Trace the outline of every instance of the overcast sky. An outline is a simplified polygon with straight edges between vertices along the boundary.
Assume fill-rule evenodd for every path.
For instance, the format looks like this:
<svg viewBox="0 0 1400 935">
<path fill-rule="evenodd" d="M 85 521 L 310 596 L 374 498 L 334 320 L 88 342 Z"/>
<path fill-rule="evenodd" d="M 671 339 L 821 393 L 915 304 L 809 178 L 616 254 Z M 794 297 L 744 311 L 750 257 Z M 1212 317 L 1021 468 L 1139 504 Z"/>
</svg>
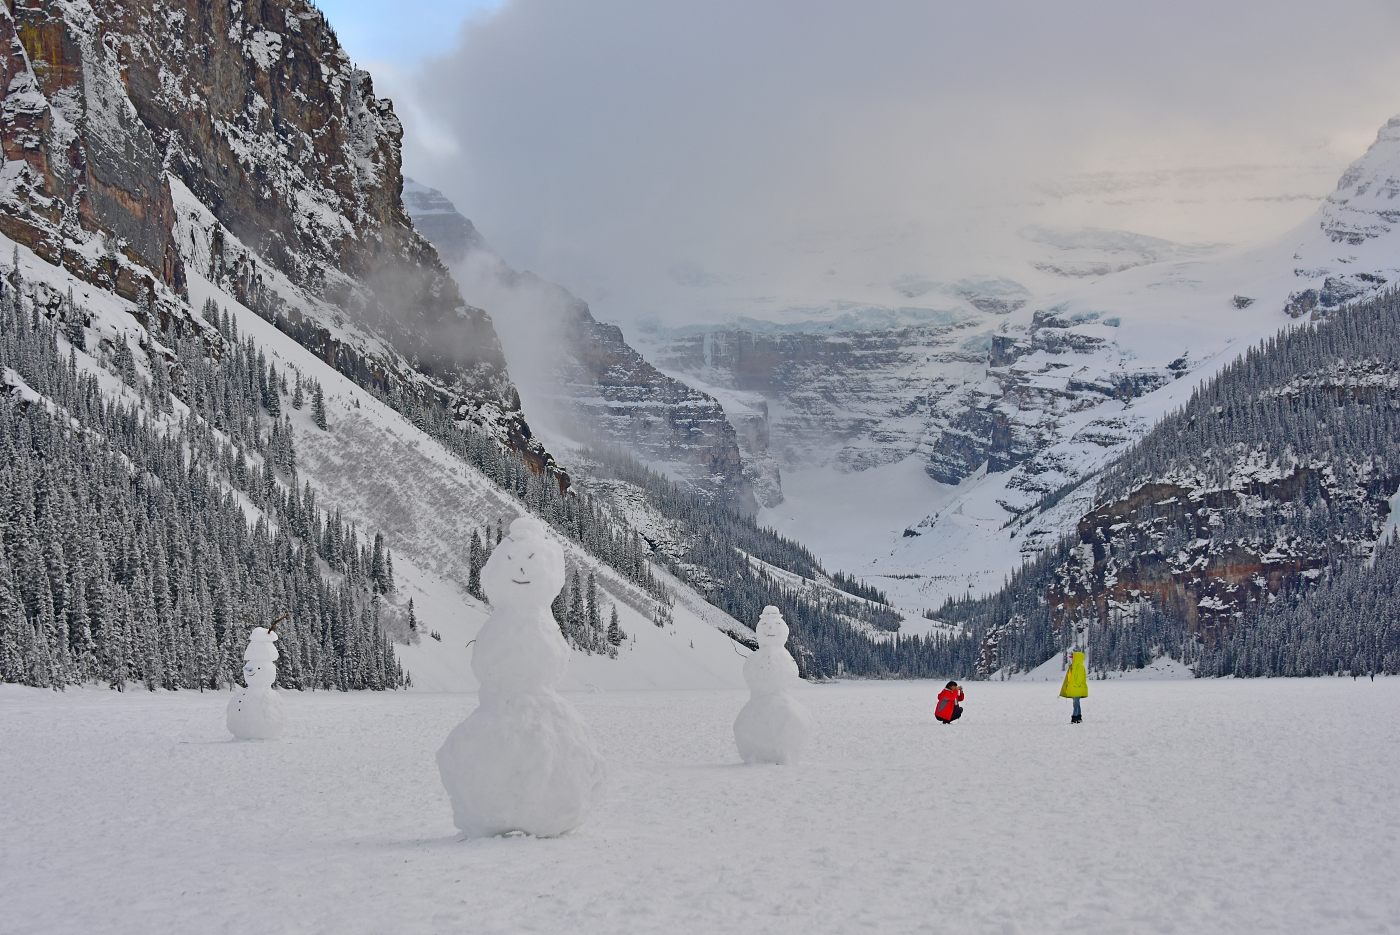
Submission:
<svg viewBox="0 0 1400 935">
<path fill-rule="evenodd" d="M 511 264 L 560 280 L 593 302 L 603 318 L 662 313 L 676 291 L 716 282 L 737 284 L 734 296 L 767 289 L 802 299 L 837 298 L 897 272 L 943 276 L 997 272 L 1007 230 L 1045 221 L 1117 227 L 1178 239 L 1242 241 L 1304 217 L 1307 195 L 1323 193 L 1400 105 L 1400 5 L 1390 0 L 1188 0 L 1151 5 L 1109 0 L 862 0 L 711 0 L 686 4 L 653 0 L 505 0 L 499 3 L 398 2 L 382 9 L 423 8 L 376 27 L 366 4 L 323 3 L 349 48 L 394 99 L 406 124 L 405 157 L 410 172 L 447 192 Z"/>
</svg>

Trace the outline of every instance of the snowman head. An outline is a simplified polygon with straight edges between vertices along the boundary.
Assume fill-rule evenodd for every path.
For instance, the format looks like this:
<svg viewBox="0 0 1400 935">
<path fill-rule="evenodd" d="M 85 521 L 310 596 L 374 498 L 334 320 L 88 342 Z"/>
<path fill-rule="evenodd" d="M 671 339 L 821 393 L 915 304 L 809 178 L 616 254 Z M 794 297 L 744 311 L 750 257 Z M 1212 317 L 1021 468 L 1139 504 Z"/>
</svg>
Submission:
<svg viewBox="0 0 1400 935">
<path fill-rule="evenodd" d="M 245 685 L 250 689 L 265 688 L 271 688 L 276 676 L 276 668 L 274 664 L 267 662 L 249 660 L 244 663 L 243 672 Z"/>
<path fill-rule="evenodd" d="M 777 607 L 769 605 L 764 610 L 761 615 L 756 632 L 760 646 L 771 646 L 782 647 L 786 644 L 789 634 L 789 628 Z"/>
<path fill-rule="evenodd" d="M 546 532 L 541 522 L 529 516 L 516 519 L 511 525 L 509 534 L 493 551 L 482 571 L 481 582 L 488 598 L 494 604 L 548 605 L 562 589 L 565 581 L 565 566 L 563 550 Z"/>
</svg>

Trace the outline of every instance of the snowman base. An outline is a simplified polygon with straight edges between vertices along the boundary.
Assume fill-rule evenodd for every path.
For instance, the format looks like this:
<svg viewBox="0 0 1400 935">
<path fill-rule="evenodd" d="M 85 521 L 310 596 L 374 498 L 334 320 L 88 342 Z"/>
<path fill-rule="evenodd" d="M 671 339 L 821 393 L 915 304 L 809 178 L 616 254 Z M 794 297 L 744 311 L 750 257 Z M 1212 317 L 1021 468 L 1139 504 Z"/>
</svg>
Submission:
<svg viewBox="0 0 1400 935">
<path fill-rule="evenodd" d="M 811 731 L 811 720 L 807 710 L 783 692 L 753 697 L 741 710 L 734 725 L 734 734 L 739 753 L 745 763 L 785 765 L 797 762 L 805 751 Z"/>
<path fill-rule="evenodd" d="M 286 721 L 281 700 L 273 689 L 244 689 L 236 692 L 229 702 L 226 711 L 226 724 L 230 733 L 238 740 L 275 740 L 281 736 Z"/>
<path fill-rule="evenodd" d="M 483 700 L 482 705 L 452 731 L 436 755 L 440 774 L 453 806 L 454 825 L 469 837 L 501 836 L 521 833 L 536 837 L 555 837 L 579 827 L 604 784 L 603 760 L 589 738 L 587 727 L 575 710 L 552 690 L 525 695 Z"/>
</svg>

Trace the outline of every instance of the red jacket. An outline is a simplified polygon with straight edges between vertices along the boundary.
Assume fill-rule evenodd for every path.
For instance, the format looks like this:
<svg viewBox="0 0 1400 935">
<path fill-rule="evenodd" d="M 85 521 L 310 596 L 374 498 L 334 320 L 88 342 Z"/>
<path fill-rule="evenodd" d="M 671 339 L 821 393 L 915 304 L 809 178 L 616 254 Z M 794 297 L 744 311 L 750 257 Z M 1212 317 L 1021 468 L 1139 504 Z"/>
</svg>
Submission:
<svg viewBox="0 0 1400 935">
<path fill-rule="evenodd" d="M 934 717 L 942 721 L 952 721 L 955 706 L 964 699 L 964 692 L 960 687 L 956 689 L 945 688 L 939 693 Z"/>
</svg>

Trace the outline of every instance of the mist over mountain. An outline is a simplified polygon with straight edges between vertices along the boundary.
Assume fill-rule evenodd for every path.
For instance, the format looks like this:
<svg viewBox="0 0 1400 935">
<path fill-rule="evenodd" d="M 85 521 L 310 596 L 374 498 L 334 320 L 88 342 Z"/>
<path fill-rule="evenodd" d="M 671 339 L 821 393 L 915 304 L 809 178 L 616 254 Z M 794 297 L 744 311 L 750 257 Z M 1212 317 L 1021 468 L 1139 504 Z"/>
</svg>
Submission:
<svg viewBox="0 0 1400 935">
<path fill-rule="evenodd" d="M 1304 2 L 1186 3 L 1170 15 L 1104 2 L 956 5 L 893 0 L 872 6 L 721 3 L 689 8 L 616 0 L 584 9 L 546 0 L 525 0 L 469 20 L 454 51 L 394 79 L 394 98 L 414 102 L 405 156 L 415 177 L 445 192 L 516 266 L 566 285 L 604 320 L 724 323 L 737 316 L 764 318 L 841 302 L 892 307 L 907 304 L 896 283 L 1033 276 L 1039 247 L 1020 236 L 1025 227 L 1117 230 L 1187 244 L 1248 243 L 1299 223 L 1395 108 L 1392 91 L 1400 74 L 1388 49 L 1400 25 L 1395 7 L 1377 0 L 1349 0 L 1325 18 Z M 452 140 L 451 154 L 414 142 L 430 137 Z M 1346 49 L 1345 68 L 1318 49 Z"/>
</svg>

